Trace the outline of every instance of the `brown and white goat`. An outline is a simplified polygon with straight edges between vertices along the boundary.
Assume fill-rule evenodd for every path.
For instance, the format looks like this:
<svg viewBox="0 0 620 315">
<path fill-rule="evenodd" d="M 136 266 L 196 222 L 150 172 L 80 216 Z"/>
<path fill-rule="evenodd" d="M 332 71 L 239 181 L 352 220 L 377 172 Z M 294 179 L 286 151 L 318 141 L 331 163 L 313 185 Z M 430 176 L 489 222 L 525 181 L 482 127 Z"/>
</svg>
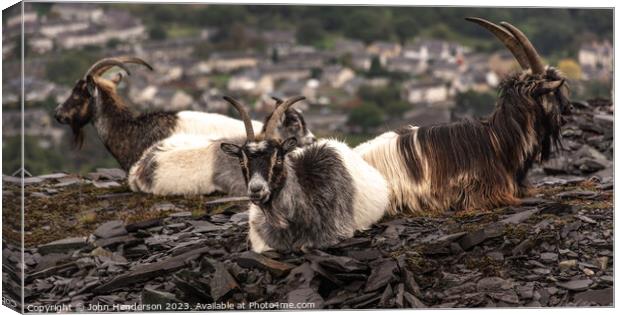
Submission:
<svg viewBox="0 0 620 315">
<path fill-rule="evenodd" d="M 68 124 L 72 129 L 76 146 L 81 147 L 83 140 L 83 129 L 88 123 L 92 123 L 104 145 L 124 170 L 129 170 L 134 163 L 139 160 L 147 149 L 157 142 L 179 134 L 207 136 L 211 138 L 227 138 L 245 135 L 244 126 L 241 121 L 223 115 L 191 111 L 160 111 L 136 115 L 127 106 L 117 93 L 116 88 L 122 77 L 120 75 L 113 79 L 107 79 L 101 76 L 112 67 L 117 66 L 130 73 L 125 64 L 130 63 L 142 65 L 152 70 L 151 66 L 143 60 L 135 57 L 120 57 L 116 58 L 105 58 L 92 65 L 83 78 L 77 81 L 68 99 L 55 109 L 55 119 L 62 124 Z M 314 136 L 307 129 L 300 113 L 293 109 L 286 113 L 286 118 L 279 127 L 283 131 L 296 132 L 304 144 L 314 142 Z M 263 124 L 252 120 L 254 128 L 262 128 Z"/>
<path fill-rule="evenodd" d="M 391 187 L 391 210 L 395 212 L 399 210 L 417 213 L 442 212 L 449 209 L 456 210 L 479 209 L 515 204 L 527 193 L 526 176 L 533 163 L 547 159 L 553 146 L 560 147 L 560 129 L 564 122 L 562 115 L 570 114 L 570 104 L 565 79 L 559 71 L 551 67 L 545 67 L 534 47 L 522 32 L 508 23 L 502 22 L 500 26 L 479 18 L 466 18 L 489 30 L 509 48 L 523 70 L 508 77 L 501 82 L 494 112 L 487 118 L 426 127 L 410 126 L 386 133 L 360 145 L 355 149 L 366 161 L 375 167 L 384 175 Z"/>
<path fill-rule="evenodd" d="M 238 161 L 223 153 L 220 149 L 220 143 L 225 142 L 236 143 L 240 145 L 246 141 L 246 135 L 230 137 L 208 137 L 203 135 L 189 134 L 177 134 L 157 142 L 145 151 L 143 155 L 130 169 L 128 173 L 128 179 L 129 187 L 134 191 L 139 191 L 159 195 L 187 195 L 208 194 L 219 192 L 237 196 L 245 195 L 245 187 L 242 175 L 238 170 Z M 274 131 L 278 137 L 295 139 L 296 143 L 300 146 L 308 145 L 314 142 L 314 138 L 308 130 L 300 113 L 288 105 L 283 116 L 278 118 Z M 223 98 L 237 108 L 243 108 L 239 102 L 229 97 Z M 276 102 L 276 109 L 286 102 L 274 98 Z M 272 116 L 270 114 L 265 121 L 270 121 Z M 263 133 L 267 125 L 266 122 L 263 126 Z"/>
</svg>

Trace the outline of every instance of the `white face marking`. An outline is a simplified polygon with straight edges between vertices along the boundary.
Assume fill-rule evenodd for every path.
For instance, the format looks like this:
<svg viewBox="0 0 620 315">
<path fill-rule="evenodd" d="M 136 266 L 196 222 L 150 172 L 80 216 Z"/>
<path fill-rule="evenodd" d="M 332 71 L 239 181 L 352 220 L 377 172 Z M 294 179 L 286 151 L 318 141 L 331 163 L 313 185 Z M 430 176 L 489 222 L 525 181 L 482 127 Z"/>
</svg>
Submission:
<svg viewBox="0 0 620 315">
<path fill-rule="evenodd" d="M 258 173 L 254 173 L 250 179 L 248 183 L 248 185 L 249 187 L 254 185 L 267 186 L 268 183 L 267 182 L 262 175 Z"/>
<path fill-rule="evenodd" d="M 265 141 L 261 141 L 257 143 L 248 143 L 246 146 L 249 152 L 254 153 L 263 150 L 267 148 L 267 142 Z"/>
</svg>

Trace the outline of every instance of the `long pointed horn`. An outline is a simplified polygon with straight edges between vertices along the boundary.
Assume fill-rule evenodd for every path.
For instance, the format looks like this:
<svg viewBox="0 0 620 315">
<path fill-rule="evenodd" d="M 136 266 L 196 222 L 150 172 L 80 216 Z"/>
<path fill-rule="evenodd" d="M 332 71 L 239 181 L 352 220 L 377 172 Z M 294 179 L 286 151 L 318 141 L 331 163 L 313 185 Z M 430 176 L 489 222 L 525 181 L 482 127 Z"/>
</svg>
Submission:
<svg viewBox="0 0 620 315">
<path fill-rule="evenodd" d="M 276 108 L 281 105 L 284 101 L 281 99 L 277 97 L 273 96 L 271 98 L 276 102 L 275 107 Z"/>
<path fill-rule="evenodd" d="M 466 20 L 475 23 L 483 27 L 488 30 L 492 33 L 508 48 L 519 64 L 523 70 L 530 68 L 527 56 L 522 46 L 518 40 L 509 32 L 505 29 L 487 20 L 481 18 L 475 17 L 468 17 L 464 19 Z"/>
<path fill-rule="evenodd" d="M 251 120 L 247 112 L 241 104 L 237 101 L 231 97 L 227 96 L 222 97 L 234 107 L 239 113 L 244 123 L 246 131 L 247 139 L 249 141 L 254 141 L 255 137 L 253 128 Z"/>
<path fill-rule="evenodd" d="M 274 110 L 270 119 L 266 124 L 265 131 L 265 138 L 268 139 L 274 138 L 274 134 L 281 116 L 284 114 L 289 107 L 298 102 L 306 98 L 303 96 L 297 96 L 286 100 L 279 106 Z"/>
<path fill-rule="evenodd" d="M 544 73 L 545 69 L 545 65 L 543 64 L 542 59 L 539 55 L 534 47 L 527 37 L 517 28 L 510 24 L 506 22 L 499 23 L 510 31 L 521 44 L 528 58 L 531 67 L 534 74 L 540 74 Z"/>
<path fill-rule="evenodd" d="M 86 75 L 92 74 L 90 75 L 100 76 L 106 71 L 115 66 L 119 66 L 120 67 L 129 74 L 130 74 L 129 70 L 122 64 L 131 63 L 136 64 L 144 66 L 153 72 L 153 67 L 141 58 L 133 57 L 115 57 L 113 58 L 106 58 L 102 59 L 96 63 L 87 71 Z"/>
<path fill-rule="evenodd" d="M 86 78 L 88 75 L 99 76 L 105 71 L 114 66 L 117 66 L 123 69 L 127 74 L 131 74 L 130 73 L 129 69 L 120 61 L 116 58 L 105 58 L 98 61 L 90 67 L 84 76 Z"/>
</svg>

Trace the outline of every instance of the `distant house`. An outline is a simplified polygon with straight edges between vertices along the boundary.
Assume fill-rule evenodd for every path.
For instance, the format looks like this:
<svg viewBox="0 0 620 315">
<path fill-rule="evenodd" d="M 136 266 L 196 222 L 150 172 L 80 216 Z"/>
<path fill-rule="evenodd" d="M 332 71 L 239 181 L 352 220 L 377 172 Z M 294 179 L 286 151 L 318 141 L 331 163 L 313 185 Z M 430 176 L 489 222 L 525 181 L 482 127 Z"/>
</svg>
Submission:
<svg viewBox="0 0 620 315">
<path fill-rule="evenodd" d="M 57 21 L 55 22 L 47 23 L 43 23 L 40 27 L 39 32 L 43 35 L 47 37 L 51 38 L 67 33 L 73 33 L 84 30 L 88 29 L 89 25 L 89 22 L 83 21 Z"/>
<path fill-rule="evenodd" d="M 430 104 L 438 103 L 447 101 L 449 97 L 449 90 L 446 83 L 438 80 L 427 81 L 429 82 L 414 81 L 410 81 L 403 84 L 403 90 L 404 98 L 408 103 L 417 104 L 421 103 Z"/>
<path fill-rule="evenodd" d="M 181 110 L 190 108 L 194 100 L 191 96 L 184 91 L 172 88 L 165 87 L 158 89 L 151 102 L 154 108 L 160 108 L 168 110 Z"/>
<path fill-rule="evenodd" d="M 131 16 L 128 12 L 119 10 L 109 10 L 102 21 L 101 25 L 97 25 L 91 24 L 88 28 L 77 31 L 64 33 L 58 36 L 57 41 L 60 46 L 66 49 L 78 48 L 86 46 L 103 46 L 113 39 L 125 42 L 146 38 L 145 28 L 139 20 Z"/>
<path fill-rule="evenodd" d="M 285 56 L 283 56 L 279 59 L 278 63 L 283 64 L 294 65 L 309 69 L 312 68 L 320 68 L 324 66 L 330 57 L 330 54 L 327 52 L 311 51 L 313 52 L 293 52 Z"/>
<path fill-rule="evenodd" d="M 468 49 L 456 43 L 440 40 L 419 40 L 411 44 L 405 45 L 402 50 L 402 57 L 409 58 L 427 60 L 452 60 L 466 53 Z"/>
<path fill-rule="evenodd" d="M 613 60 L 613 48 L 612 44 L 608 41 L 601 42 L 594 42 L 587 44 L 581 46 L 578 53 L 578 58 L 580 66 L 586 66 L 604 68 L 611 68 Z"/>
<path fill-rule="evenodd" d="M 238 91 L 252 94 L 259 95 L 272 92 L 274 88 L 274 82 L 273 78 L 269 75 L 265 75 L 256 69 L 250 69 L 238 74 L 232 76 L 229 80 L 227 85 L 227 89 L 231 91 Z"/>
<path fill-rule="evenodd" d="M 378 41 L 370 44 L 366 49 L 367 52 L 372 55 L 378 56 L 380 61 L 382 65 L 386 64 L 388 59 L 396 57 L 400 55 L 402 48 L 400 44 L 396 43 L 380 41 Z"/>
<path fill-rule="evenodd" d="M 90 21 L 97 22 L 103 18 L 103 10 L 98 4 L 76 3 L 57 3 L 52 6 L 50 12 L 59 16 L 62 20 L 69 21 Z"/>
<path fill-rule="evenodd" d="M 38 20 L 38 16 L 36 12 L 28 10 L 29 11 L 25 11 L 23 15 L 19 14 L 11 17 L 6 20 L 6 26 L 4 27 L 11 28 L 21 28 L 22 20 L 24 24 L 34 24 L 39 21 Z"/>
<path fill-rule="evenodd" d="M 439 60 L 433 63 L 432 63 L 429 69 L 433 77 L 440 79 L 446 82 L 454 80 L 458 76 L 460 72 L 463 68 L 462 66 L 454 62 L 450 62 L 445 60 Z"/>
<path fill-rule="evenodd" d="M 44 53 L 49 51 L 52 50 L 53 46 L 53 42 L 51 39 L 43 37 L 36 37 L 32 38 L 28 38 L 27 44 L 30 48 L 32 50 L 38 53 Z"/>
<path fill-rule="evenodd" d="M 322 79 L 330 86 L 334 88 L 339 88 L 347 82 L 355 77 L 355 72 L 348 68 L 344 67 L 340 65 L 331 65 L 324 68 L 322 72 Z"/>
<path fill-rule="evenodd" d="M 202 106 L 202 108 L 198 108 L 194 107 L 193 110 L 205 110 L 212 113 L 219 113 L 226 114 L 230 108 L 230 104 L 225 101 L 215 88 L 204 92 L 200 97 L 200 103 Z"/>
<path fill-rule="evenodd" d="M 500 79 L 498 75 L 495 72 L 488 69 L 484 70 L 480 69 L 473 70 L 469 70 L 461 74 L 452 81 L 452 87 L 455 91 L 462 92 L 472 90 L 480 93 L 485 92 L 489 92 L 492 87 L 496 87 L 499 83 Z"/>
<path fill-rule="evenodd" d="M 370 69 L 372 61 L 372 57 L 371 55 L 363 51 L 361 52 L 351 54 L 351 63 L 354 68 L 366 71 Z"/>
<path fill-rule="evenodd" d="M 609 80 L 611 77 L 611 73 L 613 69 L 613 45 L 608 41 L 604 41 L 602 42 L 594 42 L 587 44 L 581 46 L 578 53 L 578 59 L 581 66 L 584 79 L 590 79 Z"/>
<path fill-rule="evenodd" d="M 405 58 L 400 56 L 398 57 L 391 58 L 387 60 L 387 64 L 385 66 L 386 70 L 393 72 L 398 72 L 412 74 L 416 75 L 425 72 L 427 67 L 427 63 L 421 59 Z"/>
<path fill-rule="evenodd" d="M 333 51 L 339 56 L 348 54 L 352 55 L 364 51 L 366 47 L 362 41 L 352 40 L 344 38 L 339 38 L 334 44 Z"/>
<path fill-rule="evenodd" d="M 258 64 L 258 54 L 251 52 L 223 52 L 219 53 L 213 53 L 210 57 L 208 62 L 211 68 L 216 71 L 221 72 L 227 73 L 236 70 L 246 68 L 256 67 Z"/>
<path fill-rule="evenodd" d="M 266 45 L 270 54 L 275 50 L 279 56 L 287 55 L 291 52 L 296 44 L 296 39 L 295 32 L 286 30 L 268 30 L 263 32 L 259 35 L 261 35 L 262 39 Z"/>
<path fill-rule="evenodd" d="M 265 75 L 269 75 L 274 81 L 287 80 L 292 80 L 296 81 L 308 79 L 311 75 L 311 68 L 307 65 L 303 64 L 287 63 L 279 63 L 275 64 L 264 64 L 259 67 L 259 71 Z"/>
</svg>

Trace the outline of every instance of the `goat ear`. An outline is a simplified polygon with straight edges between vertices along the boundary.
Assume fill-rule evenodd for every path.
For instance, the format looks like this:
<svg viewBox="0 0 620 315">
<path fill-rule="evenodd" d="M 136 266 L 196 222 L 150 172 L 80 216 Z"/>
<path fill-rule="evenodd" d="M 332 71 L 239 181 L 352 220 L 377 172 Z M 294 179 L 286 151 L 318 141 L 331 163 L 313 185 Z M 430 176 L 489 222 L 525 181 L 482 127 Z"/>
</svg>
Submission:
<svg viewBox="0 0 620 315">
<path fill-rule="evenodd" d="M 555 91 L 561 87 L 564 83 L 565 81 L 566 80 L 562 79 L 561 80 L 549 81 L 545 81 L 538 85 L 533 93 L 537 96 L 544 95 Z"/>
<path fill-rule="evenodd" d="M 297 145 L 297 140 L 293 137 L 286 139 L 282 144 L 282 149 L 284 152 L 284 154 L 286 154 L 295 149 Z"/>
<path fill-rule="evenodd" d="M 220 147 L 222 151 L 228 155 L 235 157 L 240 157 L 241 155 L 241 148 L 238 146 L 234 144 L 226 143 L 221 143 Z"/>
<path fill-rule="evenodd" d="M 96 97 L 97 89 L 97 88 L 96 84 L 92 75 L 88 75 L 86 78 L 86 86 L 89 93 L 92 97 Z"/>
<path fill-rule="evenodd" d="M 121 81 L 123 77 L 122 73 L 120 72 L 118 72 L 115 77 L 110 80 L 116 85 L 118 85 Z"/>
</svg>

